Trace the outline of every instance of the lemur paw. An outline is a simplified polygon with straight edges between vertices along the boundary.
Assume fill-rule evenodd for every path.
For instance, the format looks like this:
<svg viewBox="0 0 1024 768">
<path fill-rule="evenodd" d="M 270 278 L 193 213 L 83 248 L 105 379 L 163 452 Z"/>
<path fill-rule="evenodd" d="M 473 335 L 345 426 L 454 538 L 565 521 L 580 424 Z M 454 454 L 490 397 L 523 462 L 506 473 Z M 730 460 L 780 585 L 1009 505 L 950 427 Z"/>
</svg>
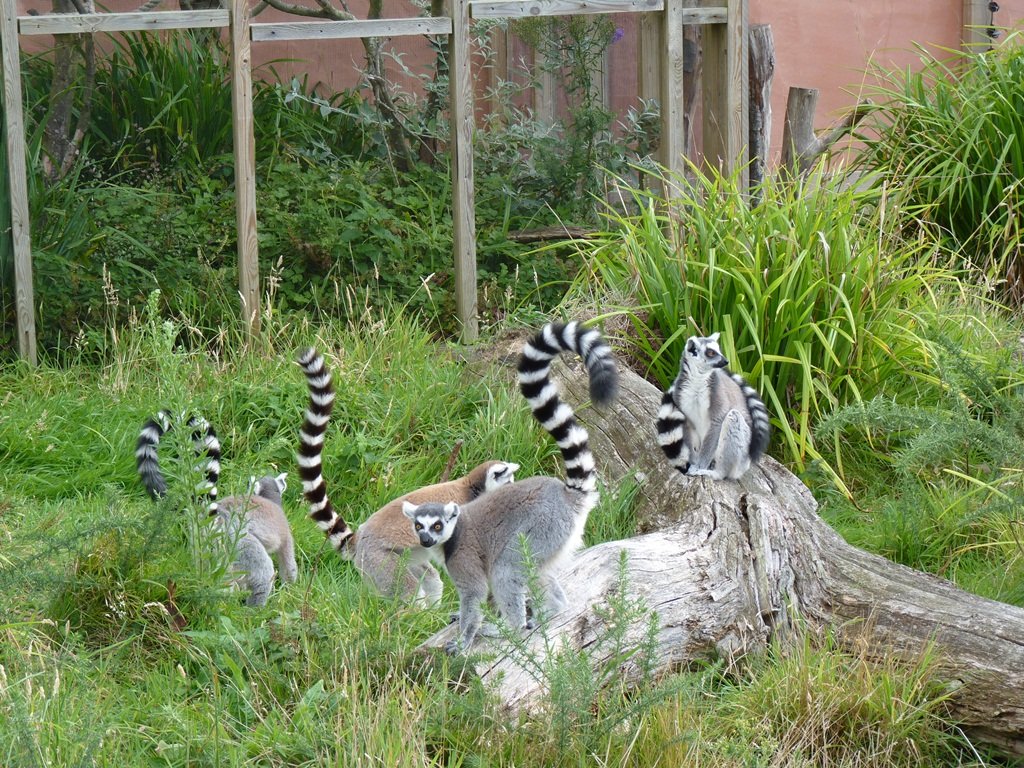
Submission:
<svg viewBox="0 0 1024 768">
<path fill-rule="evenodd" d="M 460 654 L 462 649 L 461 642 L 456 638 L 445 643 L 444 649 L 445 653 L 451 656 Z"/>
</svg>

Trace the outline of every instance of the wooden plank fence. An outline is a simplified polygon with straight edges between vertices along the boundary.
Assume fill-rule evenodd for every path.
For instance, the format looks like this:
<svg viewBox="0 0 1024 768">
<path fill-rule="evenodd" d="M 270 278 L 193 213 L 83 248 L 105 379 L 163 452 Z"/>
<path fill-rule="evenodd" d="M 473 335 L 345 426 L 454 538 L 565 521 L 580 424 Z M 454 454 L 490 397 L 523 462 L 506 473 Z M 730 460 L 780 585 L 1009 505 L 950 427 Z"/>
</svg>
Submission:
<svg viewBox="0 0 1024 768">
<path fill-rule="evenodd" d="M 685 147 L 683 89 L 683 25 L 705 25 L 704 136 L 706 157 L 727 172 L 745 173 L 747 30 L 747 0 L 722 0 L 723 6 L 696 7 L 697 0 L 448 0 L 448 17 L 372 20 L 251 23 L 249 0 L 232 0 L 228 10 L 16 16 L 16 0 L 0 0 L 0 38 L 3 44 L 3 80 L 15 264 L 15 286 L 20 356 L 35 365 L 36 347 L 25 157 L 26 149 L 20 79 L 20 35 L 112 32 L 229 27 L 232 70 L 232 97 L 239 282 L 243 318 L 251 334 L 259 331 L 260 307 L 255 180 L 255 145 L 252 107 L 251 44 L 260 41 L 440 35 L 449 35 L 451 146 L 456 307 L 465 342 L 478 337 L 476 255 L 473 172 L 474 95 L 470 28 L 473 19 L 616 13 L 641 13 L 657 19 L 644 26 L 645 54 L 652 57 L 641 87 L 654 90 L 653 78 L 661 78 L 657 91 L 662 104 L 662 162 L 670 173 L 683 173 Z"/>
</svg>

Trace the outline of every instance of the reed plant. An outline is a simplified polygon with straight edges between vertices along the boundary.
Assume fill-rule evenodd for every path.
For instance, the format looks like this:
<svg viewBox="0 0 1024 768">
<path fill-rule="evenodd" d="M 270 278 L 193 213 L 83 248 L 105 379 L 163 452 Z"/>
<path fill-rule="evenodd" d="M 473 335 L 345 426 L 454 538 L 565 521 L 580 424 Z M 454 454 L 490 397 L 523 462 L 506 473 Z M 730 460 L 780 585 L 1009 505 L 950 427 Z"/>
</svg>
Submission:
<svg viewBox="0 0 1024 768">
<path fill-rule="evenodd" d="M 901 242 L 885 196 L 876 190 L 861 190 L 820 171 L 796 184 L 772 179 L 764 184 L 761 204 L 754 208 L 734 178 L 714 174 L 668 180 L 677 189 L 672 203 L 635 192 L 636 214 L 608 213 L 606 231 L 576 245 L 589 269 L 575 289 L 604 303 L 603 312 L 625 314 L 630 330 L 622 341 L 642 370 L 664 388 L 675 378 L 686 337 L 720 332 L 722 348 L 733 370 L 745 376 L 762 395 L 777 427 L 779 453 L 799 469 L 816 456 L 812 423 L 841 404 L 869 398 L 891 386 L 907 386 L 926 378 L 932 350 L 921 333 L 922 315 L 934 316 L 936 293 L 963 291 L 952 272 L 935 264 L 929 245 Z"/>
<path fill-rule="evenodd" d="M 872 184 L 885 189 L 903 209 L 908 222 L 942 242 L 954 266 L 972 274 L 971 279 L 1001 287 L 1003 295 L 1018 304 L 1024 299 L 1024 259 L 1021 248 L 1024 199 L 1024 50 L 1019 29 L 993 50 L 920 50 L 920 64 L 906 71 L 877 68 L 871 73 L 876 84 L 866 94 L 876 103 L 870 118 L 863 124 L 856 166 Z"/>
</svg>

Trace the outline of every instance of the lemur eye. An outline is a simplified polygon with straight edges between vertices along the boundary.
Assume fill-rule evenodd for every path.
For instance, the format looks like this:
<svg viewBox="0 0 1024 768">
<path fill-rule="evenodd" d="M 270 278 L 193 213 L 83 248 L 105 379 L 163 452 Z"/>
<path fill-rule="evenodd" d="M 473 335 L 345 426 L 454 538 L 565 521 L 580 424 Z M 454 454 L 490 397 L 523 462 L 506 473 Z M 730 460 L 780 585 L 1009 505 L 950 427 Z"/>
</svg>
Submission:
<svg viewBox="0 0 1024 768">
<path fill-rule="evenodd" d="M 715 357 L 716 354 L 715 351 L 710 348 L 706 350 L 705 355 L 708 359 Z"/>
<path fill-rule="evenodd" d="M 435 532 L 440 532 L 442 528 L 441 524 L 439 522 L 434 524 L 433 523 L 432 530 Z"/>
<path fill-rule="evenodd" d="M 423 528 L 422 524 L 418 522 L 417 521 L 414 525 L 415 530 L 418 531 L 422 530 Z"/>
</svg>

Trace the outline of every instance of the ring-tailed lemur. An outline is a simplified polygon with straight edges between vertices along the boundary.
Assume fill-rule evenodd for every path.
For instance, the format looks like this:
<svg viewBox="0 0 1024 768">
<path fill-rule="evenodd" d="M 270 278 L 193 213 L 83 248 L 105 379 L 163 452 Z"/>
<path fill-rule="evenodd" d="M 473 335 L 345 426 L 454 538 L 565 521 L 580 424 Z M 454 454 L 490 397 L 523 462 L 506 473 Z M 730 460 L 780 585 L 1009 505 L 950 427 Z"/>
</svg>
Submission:
<svg viewBox="0 0 1024 768">
<path fill-rule="evenodd" d="M 490 594 L 503 617 L 513 629 L 528 628 L 526 606 L 528 573 L 524 560 L 524 545 L 537 568 L 548 612 L 556 613 L 566 606 L 566 598 L 556 574 L 562 562 L 581 546 L 586 519 L 598 500 L 594 457 L 589 448 L 589 433 L 577 422 L 572 408 L 560 399 L 557 385 L 550 378 L 550 362 L 562 351 L 578 352 L 587 366 L 591 399 L 602 406 L 616 397 L 618 376 L 611 349 L 597 330 L 581 328 L 578 323 L 550 323 L 524 345 L 518 367 L 519 385 L 536 418 L 555 439 L 566 465 L 567 480 L 535 476 L 497 489 L 461 506 L 457 503 L 403 504 L 403 512 L 409 517 L 423 547 L 440 549 L 447 569 L 460 595 L 459 637 L 446 645 L 449 652 L 469 649 L 482 623 L 482 604 Z"/>
<path fill-rule="evenodd" d="M 306 376 L 311 397 L 301 430 L 298 463 L 305 496 L 310 505 L 309 515 L 326 535 L 333 548 L 345 558 L 353 561 L 358 571 L 383 595 L 396 596 L 426 606 L 436 604 L 442 596 L 442 581 L 432 562 L 435 551 L 421 547 L 402 512 L 402 502 L 452 501 L 465 502 L 502 485 L 513 482 L 518 464 L 500 461 L 484 462 L 459 479 L 420 488 L 390 502 L 372 514 L 354 532 L 332 507 L 322 473 L 322 455 L 324 435 L 330 419 L 335 397 L 331 375 L 322 356 L 312 347 L 301 353 L 297 361 Z"/>
<path fill-rule="evenodd" d="M 767 409 L 755 390 L 739 375 L 728 370 L 728 361 L 720 352 L 717 332 L 707 337 L 691 337 L 687 340 L 680 364 L 680 372 L 671 387 L 664 393 L 656 424 L 658 442 L 671 464 L 682 473 L 690 475 L 706 475 L 716 479 L 738 479 L 764 454 L 770 439 L 770 423 Z"/>
<path fill-rule="evenodd" d="M 211 425 L 200 416 L 188 420 L 196 456 L 206 456 L 205 463 L 198 465 L 206 474 L 205 481 L 198 486 L 196 495 L 210 499 L 208 515 L 216 518 L 214 524 L 235 543 L 235 559 L 232 570 L 240 572 L 250 592 L 245 604 L 259 607 L 266 603 L 274 582 L 274 566 L 271 555 L 276 556 L 283 582 L 294 582 L 298 576 L 291 531 L 281 503 L 282 495 L 286 488 L 286 473 L 250 480 L 250 491 L 244 495 L 234 495 L 217 502 L 217 483 L 219 479 L 221 450 L 219 441 Z M 172 416 L 166 411 L 160 411 L 155 418 L 147 421 L 140 432 L 136 452 L 138 472 L 142 483 L 154 500 L 166 496 L 167 486 L 160 468 L 158 450 L 160 439 L 172 426 Z"/>
<path fill-rule="evenodd" d="M 166 495 L 167 487 L 159 465 L 158 447 L 161 439 L 173 426 L 174 417 L 169 411 L 161 410 L 151 419 L 145 423 L 138 437 L 136 452 L 137 470 L 144 486 L 154 500 Z M 196 467 L 204 471 L 206 479 L 195 488 L 196 496 L 210 499 L 211 509 L 216 502 L 221 453 L 219 441 L 211 425 L 202 416 L 191 416 L 186 425 L 190 428 L 194 450 L 197 457 L 205 457 L 204 463 Z"/>
</svg>

